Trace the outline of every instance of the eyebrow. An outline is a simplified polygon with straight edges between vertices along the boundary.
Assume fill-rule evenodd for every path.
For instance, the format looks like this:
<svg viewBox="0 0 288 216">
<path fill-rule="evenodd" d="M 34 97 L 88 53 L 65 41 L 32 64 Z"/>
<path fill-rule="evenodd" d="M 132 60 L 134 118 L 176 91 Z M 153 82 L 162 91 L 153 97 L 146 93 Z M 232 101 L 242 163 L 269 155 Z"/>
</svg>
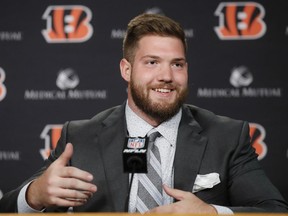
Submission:
<svg viewBox="0 0 288 216">
<path fill-rule="evenodd" d="M 146 55 L 140 58 L 142 59 L 146 58 L 161 59 L 161 57 L 153 55 Z M 184 58 L 181 57 L 179 58 L 175 58 L 171 60 L 174 61 L 185 61 L 186 63 L 186 58 L 182 57 Z"/>
<path fill-rule="evenodd" d="M 186 58 L 176 58 L 172 60 L 176 61 L 185 61 L 186 63 Z"/>
</svg>

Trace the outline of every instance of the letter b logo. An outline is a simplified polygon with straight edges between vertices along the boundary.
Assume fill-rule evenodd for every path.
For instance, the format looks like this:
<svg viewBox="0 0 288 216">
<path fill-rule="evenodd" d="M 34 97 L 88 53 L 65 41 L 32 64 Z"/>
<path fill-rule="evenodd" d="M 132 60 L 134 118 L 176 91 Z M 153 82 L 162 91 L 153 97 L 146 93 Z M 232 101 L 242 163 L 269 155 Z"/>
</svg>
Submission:
<svg viewBox="0 0 288 216">
<path fill-rule="evenodd" d="M 84 6 L 78 5 L 73 5 L 71 6 L 67 5 L 62 6 L 49 6 L 44 13 L 42 18 L 47 21 L 46 29 L 41 31 L 44 37 L 48 43 L 77 43 L 87 41 L 92 35 L 93 29 L 90 23 L 92 16 L 90 9 Z"/>
<path fill-rule="evenodd" d="M 265 34 L 266 30 L 266 25 L 263 20 L 265 13 L 264 7 L 258 3 L 252 2 L 221 2 L 215 11 L 215 15 L 219 17 L 219 26 L 215 27 L 215 30 L 219 38 L 223 40 L 236 40 L 253 39 L 257 39 L 261 37 Z"/>
</svg>

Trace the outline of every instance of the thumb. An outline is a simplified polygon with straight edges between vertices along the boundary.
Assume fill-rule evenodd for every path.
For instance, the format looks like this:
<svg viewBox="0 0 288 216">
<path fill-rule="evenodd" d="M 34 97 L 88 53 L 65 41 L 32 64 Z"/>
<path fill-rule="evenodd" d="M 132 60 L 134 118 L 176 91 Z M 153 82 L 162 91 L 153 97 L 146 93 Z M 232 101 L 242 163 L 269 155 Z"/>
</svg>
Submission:
<svg viewBox="0 0 288 216">
<path fill-rule="evenodd" d="M 68 164 L 73 154 L 73 145 L 71 143 L 67 143 L 65 147 L 64 151 L 57 160 L 58 162 L 58 164 L 65 166 Z"/>
<path fill-rule="evenodd" d="M 164 190 L 166 193 L 168 195 L 176 199 L 177 200 L 181 201 L 182 200 L 185 198 L 188 192 L 182 191 L 183 190 L 174 189 L 170 187 L 166 186 L 168 185 L 163 185 Z"/>
</svg>

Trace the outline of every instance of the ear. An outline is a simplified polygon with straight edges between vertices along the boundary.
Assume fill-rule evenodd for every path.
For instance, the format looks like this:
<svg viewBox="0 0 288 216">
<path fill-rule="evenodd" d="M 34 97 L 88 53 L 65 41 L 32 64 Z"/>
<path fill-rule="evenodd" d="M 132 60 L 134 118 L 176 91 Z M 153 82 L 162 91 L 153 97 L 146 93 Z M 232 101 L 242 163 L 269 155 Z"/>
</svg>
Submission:
<svg viewBox="0 0 288 216">
<path fill-rule="evenodd" d="M 124 58 L 120 61 L 120 69 L 122 78 L 128 82 L 130 82 L 131 70 L 132 68 L 130 63 Z"/>
</svg>

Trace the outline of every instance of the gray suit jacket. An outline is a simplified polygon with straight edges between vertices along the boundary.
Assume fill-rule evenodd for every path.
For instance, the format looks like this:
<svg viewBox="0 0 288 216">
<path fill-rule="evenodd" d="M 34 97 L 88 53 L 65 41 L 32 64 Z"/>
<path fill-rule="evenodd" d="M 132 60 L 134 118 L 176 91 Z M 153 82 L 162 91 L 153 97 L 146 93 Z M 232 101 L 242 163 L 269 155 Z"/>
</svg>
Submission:
<svg viewBox="0 0 288 216">
<path fill-rule="evenodd" d="M 250 143 L 248 123 L 216 115 L 206 110 L 190 105 L 184 105 L 182 117 L 179 127 L 174 165 L 175 172 L 174 179 L 174 188 L 186 191 L 192 191 L 197 174 L 219 173 L 221 182 L 210 189 L 205 189 L 194 194 L 207 203 L 218 205 L 227 206 L 235 212 L 288 212 L 288 207 L 279 192 L 268 179 L 259 164 L 255 153 Z M 58 158 L 63 151 L 66 143 L 71 142 L 74 148 L 74 153 L 70 165 L 87 171 L 93 174 L 94 178 L 93 183 L 97 185 L 98 190 L 94 195 L 85 205 L 75 208 L 74 211 L 85 212 L 127 212 L 128 174 L 123 172 L 122 151 L 127 130 L 125 118 L 125 103 L 123 105 L 109 109 L 100 113 L 90 120 L 73 121 L 65 123 L 61 137 L 56 148 L 51 154 L 44 167 L 28 181 L 40 175 L 52 162 Z M 0 209 L 7 212 L 13 212 L 17 209 L 16 200 L 21 187 L 5 195 L 0 202 Z M 46 211 L 59 211 L 66 210 L 61 208 L 50 208 Z"/>
</svg>

